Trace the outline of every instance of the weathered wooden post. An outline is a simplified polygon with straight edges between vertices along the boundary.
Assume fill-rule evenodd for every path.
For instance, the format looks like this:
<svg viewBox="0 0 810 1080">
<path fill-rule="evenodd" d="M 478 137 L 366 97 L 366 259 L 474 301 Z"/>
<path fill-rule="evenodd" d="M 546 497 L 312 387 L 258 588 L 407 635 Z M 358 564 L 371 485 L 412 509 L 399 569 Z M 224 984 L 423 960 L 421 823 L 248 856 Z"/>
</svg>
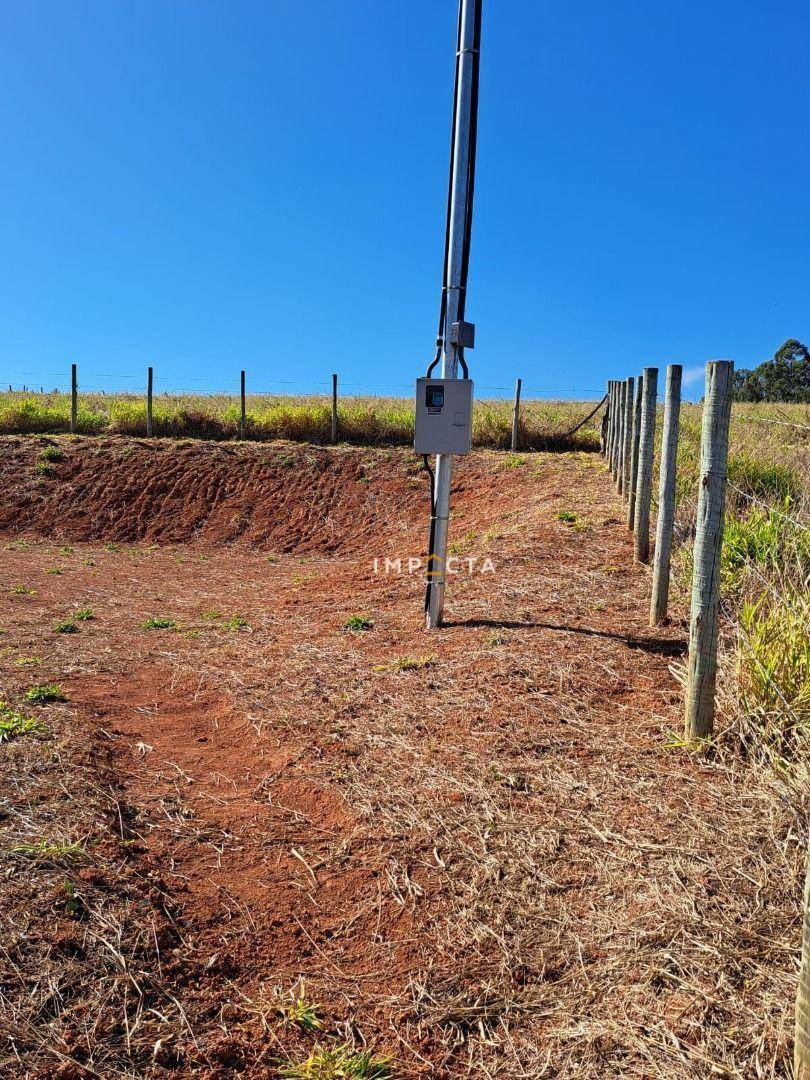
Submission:
<svg viewBox="0 0 810 1080">
<path fill-rule="evenodd" d="M 798 990 L 797 994 L 794 1057 L 794 1080 L 810 1080 L 810 836 L 807 849 L 803 906 L 803 932 L 802 951 Z"/>
<path fill-rule="evenodd" d="M 634 552 L 636 561 L 644 563 L 649 562 L 650 534 L 650 522 L 657 390 L 657 368 L 644 368 L 643 375 L 642 400 L 634 524 L 635 536 L 635 545 Z"/>
<path fill-rule="evenodd" d="M 615 480 L 617 489 L 620 493 L 622 489 L 623 465 L 624 441 L 625 402 L 626 396 L 626 384 L 625 380 L 620 380 L 618 388 L 618 407 L 619 411 L 618 420 L 618 434 L 617 443 Z"/>
<path fill-rule="evenodd" d="M 71 403 L 70 426 L 70 433 L 75 434 L 77 430 L 77 395 L 78 391 L 77 380 L 77 366 L 75 363 L 71 365 Z"/>
<path fill-rule="evenodd" d="M 664 622 L 667 616 L 671 553 L 675 508 L 676 463 L 679 433 L 682 371 L 682 365 L 669 365 L 667 369 L 659 485 L 659 501 L 653 571 L 653 582 L 650 615 L 650 625 L 655 626 Z"/>
<path fill-rule="evenodd" d="M 609 404 L 607 404 L 601 418 L 600 427 L 600 451 L 603 456 L 606 454 L 608 429 L 609 425 Z M 608 385 L 608 391 L 605 396 L 605 400 L 609 402 L 609 383 Z"/>
<path fill-rule="evenodd" d="M 246 436 L 246 375 L 245 370 L 241 370 L 240 375 L 240 401 L 241 405 L 240 412 L 240 429 L 239 434 L 240 440 L 244 440 Z"/>
<path fill-rule="evenodd" d="M 639 375 L 635 380 L 632 414 L 631 452 L 630 457 L 630 481 L 628 497 L 627 528 L 633 533 L 635 524 L 635 511 L 640 437 L 643 376 Z"/>
<path fill-rule="evenodd" d="M 620 429 L 619 384 L 618 380 L 614 380 L 614 387 L 613 402 L 614 412 L 613 435 L 613 443 L 611 457 L 611 473 L 615 483 L 618 473 L 618 453 L 620 438 Z"/>
<path fill-rule="evenodd" d="M 720 559 L 722 540 L 728 452 L 728 439 L 733 379 L 733 362 L 715 361 L 708 364 L 701 433 L 701 455 L 696 530 L 694 547 L 689 649 L 686 690 L 685 725 L 686 738 L 691 741 L 711 735 L 714 726 Z"/>
<path fill-rule="evenodd" d="M 152 437 L 153 433 L 153 369 L 150 365 L 147 370 L 147 390 L 146 413 L 146 433 L 147 437 Z"/>
<path fill-rule="evenodd" d="M 331 441 L 333 445 L 337 443 L 338 422 L 337 403 L 337 391 L 338 375 L 333 373 L 332 378 L 332 403 L 331 426 Z"/>
<path fill-rule="evenodd" d="M 515 389 L 512 424 L 511 441 L 511 452 L 517 452 L 519 444 L 519 423 L 521 388 L 521 379 L 517 377 Z"/>
<path fill-rule="evenodd" d="M 608 404 L 609 418 L 608 441 L 606 458 L 609 468 L 612 468 L 612 458 L 615 435 L 615 380 L 609 380 L 609 397 Z"/>
<path fill-rule="evenodd" d="M 622 483 L 621 488 L 624 499 L 628 500 L 630 487 L 630 471 L 632 447 L 633 400 L 635 379 L 629 376 L 625 382 L 625 403 L 623 415 L 623 433 L 624 439 L 623 452 Z"/>
</svg>

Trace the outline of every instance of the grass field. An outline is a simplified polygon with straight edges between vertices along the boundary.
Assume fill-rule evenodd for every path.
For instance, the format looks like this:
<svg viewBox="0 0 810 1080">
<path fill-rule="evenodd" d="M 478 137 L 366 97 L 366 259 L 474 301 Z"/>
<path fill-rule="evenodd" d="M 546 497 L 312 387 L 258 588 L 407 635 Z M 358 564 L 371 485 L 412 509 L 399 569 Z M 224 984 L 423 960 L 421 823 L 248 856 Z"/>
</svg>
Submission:
<svg viewBox="0 0 810 1080">
<path fill-rule="evenodd" d="M 331 440 L 331 402 L 323 397 L 246 396 L 247 437 L 252 440 L 284 439 L 324 444 Z M 240 407 L 238 397 L 223 395 L 184 395 L 156 394 L 153 405 L 153 427 L 156 436 L 231 439 L 239 435 Z M 338 406 L 338 441 L 359 445 L 409 445 L 413 439 L 413 401 L 395 397 L 343 397 Z M 69 430 L 70 398 L 68 394 L 0 393 L 0 434 L 63 433 Z M 78 434 L 146 435 L 146 408 L 143 396 L 88 394 L 79 396 Z M 597 403 L 530 401 L 523 402 L 521 436 L 524 447 L 543 449 L 555 446 L 559 436 L 577 424 Z M 511 443 L 512 405 L 503 400 L 482 400 L 475 403 L 472 441 L 476 447 L 508 449 Z M 585 426 L 566 446 L 576 449 L 595 449 L 598 445 L 598 429 L 595 422 Z"/>
</svg>

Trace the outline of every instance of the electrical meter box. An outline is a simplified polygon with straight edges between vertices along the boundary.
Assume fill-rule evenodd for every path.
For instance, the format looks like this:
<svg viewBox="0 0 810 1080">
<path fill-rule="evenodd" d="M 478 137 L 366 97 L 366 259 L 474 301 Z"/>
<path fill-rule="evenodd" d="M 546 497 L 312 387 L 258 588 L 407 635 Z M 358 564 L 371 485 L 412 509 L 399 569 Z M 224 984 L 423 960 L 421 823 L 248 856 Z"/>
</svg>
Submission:
<svg viewBox="0 0 810 1080">
<path fill-rule="evenodd" d="M 471 451 L 473 384 L 471 379 L 439 379 L 421 378 L 417 380 L 414 449 L 418 455 L 441 454 L 465 455 Z"/>
</svg>

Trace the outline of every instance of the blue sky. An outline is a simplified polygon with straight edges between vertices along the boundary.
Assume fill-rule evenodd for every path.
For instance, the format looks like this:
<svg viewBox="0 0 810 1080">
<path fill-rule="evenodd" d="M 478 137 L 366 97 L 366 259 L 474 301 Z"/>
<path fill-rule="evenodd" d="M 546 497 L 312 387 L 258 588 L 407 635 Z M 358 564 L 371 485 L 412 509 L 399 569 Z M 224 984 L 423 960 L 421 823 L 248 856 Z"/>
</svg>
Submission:
<svg viewBox="0 0 810 1080">
<path fill-rule="evenodd" d="M 156 367 L 157 388 L 235 388 L 241 366 L 255 389 L 312 390 L 338 371 L 346 390 L 408 388 L 432 355 L 441 269 L 456 13 L 455 0 L 174 0 L 0 1 L 0 198 L 0 383 L 54 386 L 71 361 L 78 362 L 83 387 L 138 387 L 147 363 Z M 592 390 L 650 364 L 682 363 L 691 374 L 718 356 L 748 367 L 766 359 L 788 335 L 810 340 L 810 264 L 808 257 L 810 150 L 810 17 L 806 3 L 595 3 L 484 2 L 478 171 L 468 312 L 478 329 L 471 370 L 481 394 L 521 377 L 529 391 Z"/>
</svg>

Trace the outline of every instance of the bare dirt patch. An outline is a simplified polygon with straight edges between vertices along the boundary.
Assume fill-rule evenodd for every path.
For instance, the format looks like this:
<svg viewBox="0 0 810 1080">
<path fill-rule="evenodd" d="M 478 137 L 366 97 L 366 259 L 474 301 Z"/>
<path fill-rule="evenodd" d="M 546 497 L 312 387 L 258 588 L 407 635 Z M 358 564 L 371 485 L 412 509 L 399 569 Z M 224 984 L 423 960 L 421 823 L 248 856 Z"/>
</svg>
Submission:
<svg viewBox="0 0 810 1080">
<path fill-rule="evenodd" d="M 421 577 L 374 574 L 373 558 L 423 553 L 426 482 L 407 452 L 131 443 L 59 440 L 65 454 L 52 471 L 38 475 L 39 440 L 5 440 L 0 465 L 6 538 L 0 557 L 3 696 L 41 718 L 42 733 L 1 746 L 6 927 L 0 970 L 6 1046 L 0 1063 L 9 1076 L 275 1077 L 318 1044 L 368 1046 L 402 1076 L 640 1077 L 787 1076 L 793 960 L 798 939 L 797 856 L 789 803 L 739 765 L 692 757 L 673 745 L 668 733 L 680 728 L 680 691 L 674 674 L 685 640 L 681 623 L 653 633 L 645 627 L 648 571 L 637 566 L 601 461 L 589 456 L 475 454 L 456 471 L 452 536 L 459 556 L 491 557 L 494 574 L 460 574 L 450 585 L 446 629 L 429 636 L 421 629 Z M 323 1027 L 309 1032 L 284 1013 L 303 979 Z M 24 707 L 26 688 L 60 682 L 68 702 Z M 16 850 L 45 838 L 82 848 L 40 859 Z M 70 636 L 51 629 L 79 606 L 95 615 Z M 350 633 L 343 624 L 359 612 L 374 624 Z M 143 630 L 149 617 L 172 619 L 175 629 Z"/>
</svg>

